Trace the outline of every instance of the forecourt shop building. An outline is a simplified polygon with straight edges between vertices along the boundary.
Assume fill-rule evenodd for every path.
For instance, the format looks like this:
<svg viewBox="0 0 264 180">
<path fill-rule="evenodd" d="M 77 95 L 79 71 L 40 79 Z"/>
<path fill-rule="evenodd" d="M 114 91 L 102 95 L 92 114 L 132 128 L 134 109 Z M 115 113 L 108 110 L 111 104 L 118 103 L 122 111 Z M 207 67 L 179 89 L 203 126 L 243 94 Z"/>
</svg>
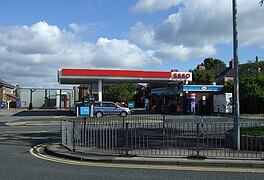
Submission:
<svg viewBox="0 0 264 180">
<path fill-rule="evenodd" d="M 93 85 L 97 85 L 97 92 L 98 98 L 95 100 L 103 101 L 103 84 L 133 83 L 148 83 L 153 91 L 153 94 L 157 94 L 157 97 L 150 97 L 154 100 L 152 105 L 160 106 L 158 110 L 165 110 L 165 106 L 167 102 L 162 102 L 167 98 L 163 98 L 171 96 L 171 93 L 168 94 L 168 88 L 174 87 L 180 92 L 175 92 L 175 88 L 173 92 L 176 97 L 177 104 L 181 104 L 181 109 L 189 109 L 182 106 L 186 106 L 186 104 L 183 97 L 190 97 L 185 94 L 191 91 L 183 92 L 181 88 L 177 88 L 182 84 L 188 84 L 189 81 L 192 81 L 192 72 L 174 72 L 152 71 L 130 70 L 115 70 L 93 69 L 74 69 L 64 68 L 58 70 L 58 82 L 61 84 L 84 85 L 90 87 L 90 94 L 92 94 Z M 155 92 L 155 87 L 163 87 L 165 88 Z M 208 91 L 209 87 L 205 90 Z M 163 106 L 163 109 L 160 108 Z M 163 86 L 156 86 L 161 85 Z"/>
</svg>

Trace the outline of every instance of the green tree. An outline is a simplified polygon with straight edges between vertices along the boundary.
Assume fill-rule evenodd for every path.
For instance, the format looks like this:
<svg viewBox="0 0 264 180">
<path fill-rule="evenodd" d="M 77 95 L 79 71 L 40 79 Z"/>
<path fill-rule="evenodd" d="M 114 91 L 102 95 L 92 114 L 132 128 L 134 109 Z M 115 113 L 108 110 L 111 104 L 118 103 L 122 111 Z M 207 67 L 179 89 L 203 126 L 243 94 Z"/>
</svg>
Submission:
<svg viewBox="0 0 264 180">
<path fill-rule="evenodd" d="M 261 61 L 259 62 L 244 64 L 243 65 L 239 67 L 239 75 L 242 76 L 256 74 L 263 74 L 264 76 L 264 61 Z"/>
<path fill-rule="evenodd" d="M 262 6 L 264 4 L 264 0 L 262 0 L 258 3 Z"/>
<path fill-rule="evenodd" d="M 215 83 L 215 75 L 214 71 L 219 69 L 223 69 L 226 68 L 226 64 L 221 60 L 212 58 L 207 58 L 205 59 L 204 59 L 203 63 L 205 67 L 205 70 L 196 69 L 192 70 L 189 70 L 192 72 L 193 76 L 193 80 L 192 84 L 203 84 L 201 85 L 212 84 L 214 81 Z"/>
<path fill-rule="evenodd" d="M 264 104 L 264 75 L 260 74 L 246 74 L 248 75 L 241 76 L 239 80 L 240 82 L 240 97 L 241 107 L 241 111 L 247 113 L 264 113 L 263 102 Z"/>
<path fill-rule="evenodd" d="M 105 100 L 116 102 L 126 102 L 134 99 L 134 95 L 136 88 L 136 84 L 130 83 L 123 83 L 125 84 L 112 85 L 108 85 L 104 86 L 103 95 Z"/>
<path fill-rule="evenodd" d="M 225 65 L 224 61 L 218 59 L 210 58 L 206 58 L 203 63 L 204 63 L 204 64 L 206 68 L 206 70 L 209 70 L 222 69 L 226 68 L 226 63 Z"/>
<path fill-rule="evenodd" d="M 215 82 L 214 73 L 211 71 L 203 70 L 195 69 L 191 71 L 193 76 L 193 82 L 191 83 L 196 84 L 200 84 L 204 85 L 211 84 L 214 82 Z"/>
<path fill-rule="evenodd" d="M 240 107 L 241 113 L 264 113 L 264 107 L 263 109 L 264 99 L 264 74 L 258 73 L 254 73 L 248 74 L 248 73 L 243 75 L 239 77 L 240 86 Z M 233 92 L 233 88 L 234 86 L 233 81 L 228 81 L 230 82 L 226 82 L 225 87 L 224 85 L 225 92 Z"/>
<path fill-rule="evenodd" d="M 234 81 L 227 81 L 226 83 L 225 81 L 224 90 L 225 92 L 229 93 L 233 93 L 234 87 Z"/>
</svg>

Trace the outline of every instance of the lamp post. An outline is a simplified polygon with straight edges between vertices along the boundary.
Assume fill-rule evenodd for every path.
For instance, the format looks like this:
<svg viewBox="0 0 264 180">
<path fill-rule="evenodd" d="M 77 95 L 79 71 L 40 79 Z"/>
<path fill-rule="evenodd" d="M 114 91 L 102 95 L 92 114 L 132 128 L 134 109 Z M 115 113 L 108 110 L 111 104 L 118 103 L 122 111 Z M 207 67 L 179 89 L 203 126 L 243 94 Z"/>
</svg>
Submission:
<svg viewBox="0 0 264 180">
<path fill-rule="evenodd" d="M 240 114 L 239 95 L 239 74 L 238 63 L 239 65 L 238 58 L 238 37 L 237 18 L 237 2 L 236 0 L 232 0 L 233 21 L 233 46 L 234 64 L 234 121 L 233 125 L 234 133 L 234 149 L 239 150 L 240 150 L 240 131 L 239 118 Z"/>
</svg>

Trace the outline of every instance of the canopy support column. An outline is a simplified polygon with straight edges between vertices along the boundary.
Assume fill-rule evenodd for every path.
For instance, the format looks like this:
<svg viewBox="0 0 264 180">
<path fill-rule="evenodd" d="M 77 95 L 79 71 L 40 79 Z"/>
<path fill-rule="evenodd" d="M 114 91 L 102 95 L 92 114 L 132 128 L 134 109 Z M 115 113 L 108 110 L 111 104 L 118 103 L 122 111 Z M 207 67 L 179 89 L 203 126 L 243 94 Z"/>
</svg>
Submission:
<svg viewBox="0 0 264 180">
<path fill-rule="evenodd" d="M 100 80 L 102 79 L 98 80 L 98 101 L 102 101 L 102 88 L 103 84 L 102 86 L 102 80 Z"/>
</svg>

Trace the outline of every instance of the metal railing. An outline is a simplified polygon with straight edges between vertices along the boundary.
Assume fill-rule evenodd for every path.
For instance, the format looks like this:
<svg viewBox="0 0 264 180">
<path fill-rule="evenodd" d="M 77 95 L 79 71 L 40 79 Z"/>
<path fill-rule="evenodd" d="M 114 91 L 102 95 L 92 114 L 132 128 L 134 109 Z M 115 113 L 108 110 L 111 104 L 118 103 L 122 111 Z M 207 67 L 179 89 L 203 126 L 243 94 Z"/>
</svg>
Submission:
<svg viewBox="0 0 264 180">
<path fill-rule="evenodd" d="M 154 116 L 132 116 L 124 118 L 118 117 L 90 118 L 86 120 L 62 120 L 62 144 L 73 151 L 89 153 L 119 154 L 123 155 L 156 156 L 186 157 L 188 156 L 199 157 L 211 157 L 254 158 L 264 158 L 264 138 L 260 137 L 241 136 L 241 150 L 233 150 L 233 122 L 232 118 L 224 117 L 209 117 L 187 116 L 169 116 L 156 115 Z M 264 119 L 254 119 L 250 118 L 241 120 L 240 127 L 259 127 L 264 125 Z"/>
</svg>

